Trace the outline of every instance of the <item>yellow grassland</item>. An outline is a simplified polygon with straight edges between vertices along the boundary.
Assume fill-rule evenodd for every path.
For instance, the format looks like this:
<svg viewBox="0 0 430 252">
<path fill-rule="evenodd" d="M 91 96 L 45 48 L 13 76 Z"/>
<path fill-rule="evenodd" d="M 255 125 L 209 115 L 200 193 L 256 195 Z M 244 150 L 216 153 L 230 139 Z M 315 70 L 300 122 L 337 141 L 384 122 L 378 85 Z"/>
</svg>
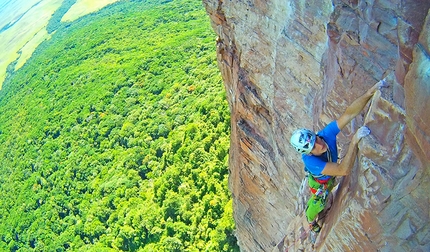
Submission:
<svg viewBox="0 0 430 252">
<path fill-rule="evenodd" d="M 46 27 L 53 13 L 61 6 L 62 0 L 17 0 L 13 1 L 9 1 L 6 5 L 0 6 L 0 27 L 5 27 L 7 24 L 12 26 L 0 33 L 0 89 L 5 79 L 7 66 L 11 63 L 17 60 L 14 71 L 18 69 L 24 65 L 26 61 L 30 58 L 36 47 L 42 42 L 50 38 L 48 33 Z M 62 18 L 62 22 L 70 22 L 80 17 L 88 14 L 97 11 L 107 5 L 115 2 L 119 0 L 78 0 Z"/>
</svg>

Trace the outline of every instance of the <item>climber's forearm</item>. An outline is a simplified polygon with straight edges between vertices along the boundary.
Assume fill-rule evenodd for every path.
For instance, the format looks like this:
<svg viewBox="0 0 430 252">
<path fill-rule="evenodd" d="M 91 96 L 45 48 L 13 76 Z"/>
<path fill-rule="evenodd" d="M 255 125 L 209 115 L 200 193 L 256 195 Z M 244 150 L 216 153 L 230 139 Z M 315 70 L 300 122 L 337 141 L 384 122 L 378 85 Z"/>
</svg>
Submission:
<svg viewBox="0 0 430 252">
<path fill-rule="evenodd" d="M 330 162 L 326 164 L 322 172 L 322 174 L 332 176 L 344 176 L 349 175 L 353 166 L 354 162 L 355 161 L 358 149 L 357 145 L 358 141 L 353 138 L 353 140 L 349 146 L 348 150 L 345 156 L 341 162 L 339 164 L 337 163 Z"/>
<path fill-rule="evenodd" d="M 366 105 L 373 95 L 373 92 L 367 92 L 358 98 L 346 109 L 345 114 L 347 114 L 351 117 L 353 118 L 359 114 L 363 109 Z"/>
<path fill-rule="evenodd" d="M 339 164 L 331 162 L 326 163 L 325 167 L 322 172 L 322 174 L 334 176 L 342 176 L 349 175 L 354 164 L 357 155 L 358 149 L 358 144 L 360 140 L 364 137 L 368 136 L 370 133 L 370 129 L 366 126 L 361 126 L 357 131 L 352 138 L 351 142 L 349 146 L 346 154 L 343 160 Z"/>
<path fill-rule="evenodd" d="M 349 106 L 347 108 L 343 114 L 337 119 L 337 123 L 340 130 L 341 130 L 355 117 L 362 111 L 368 102 L 372 97 L 373 95 L 385 82 L 378 82 L 373 86 L 364 94 L 358 98 Z"/>
<path fill-rule="evenodd" d="M 358 150 L 358 140 L 357 142 L 353 140 L 350 144 L 347 152 L 345 156 L 339 165 L 339 169 L 343 175 L 349 175 L 355 162 Z"/>
<path fill-rule="evenodd" d="M 363 110 L 366 105 L 373 95 L 374 92 L 372 88 L 364 94 L 358 98 L 349 106 L 347 108 L 345 111 L 342 115 L 337 121 L 338 126 L 341 130 L 355 117 Z"/>
</svg>

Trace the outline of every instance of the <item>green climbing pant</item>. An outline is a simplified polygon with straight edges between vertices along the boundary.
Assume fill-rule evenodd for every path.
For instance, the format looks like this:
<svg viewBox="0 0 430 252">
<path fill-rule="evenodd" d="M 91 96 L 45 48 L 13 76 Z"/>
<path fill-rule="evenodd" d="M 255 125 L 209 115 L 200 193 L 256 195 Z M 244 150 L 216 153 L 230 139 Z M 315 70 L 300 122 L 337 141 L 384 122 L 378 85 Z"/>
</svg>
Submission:
<svg viewBox="0 0 430 252">
<path fill-rule="evenodd" d="M 331 178 L 327 183 L 321 184 L 316 181 L 310 174 L 308 177 L 308 183 L 311 190 L 313 194 L 307 203 L 306 214 L 307 219 L 309 223 L 313 221 L 321 211 L 323 211 L 325 207 L 327 202 L 328 194 L 333 188 L 334 184 L 334 178 Z"/>
<path fill-rule="evenodd" d="M 312 197 L 308 200 L 307 204 L 306 213 L 307 219 L 309 223 L 313 221 L 317 216 L 320 212 L 324 210 L 326 204 L 326 200 L 321 197 L 318 197 L 314 195 L 312 195 Z"/>
</svg>

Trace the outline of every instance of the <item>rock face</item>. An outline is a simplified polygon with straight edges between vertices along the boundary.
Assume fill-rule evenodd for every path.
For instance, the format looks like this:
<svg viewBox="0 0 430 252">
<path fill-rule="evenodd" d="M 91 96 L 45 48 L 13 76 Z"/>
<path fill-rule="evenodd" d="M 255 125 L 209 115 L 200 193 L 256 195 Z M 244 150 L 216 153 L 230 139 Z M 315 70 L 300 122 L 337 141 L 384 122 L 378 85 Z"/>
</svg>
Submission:
<svg viewBox="0 0 430 252">
<path fill-rule="evenodd" d="M 223 76 L 231 111 L 230 187 L 234 200 L 234 214 L 239 245 L 242 251 L 384 251 L 430 251 L 430 200 L 429 196 L 430 146 L 430 22 L 429 0 L 335 0 L 331 1 L 277 0 L 266 1 L 256 0 L 203 0 L 214 29 L 218 36 L 217 45 L 219 66 Z M 304 172 L 300 157 L 288 143 L 292 131 L 299 127 L 307 127 L 317 131 L 339 116 L 349 104 L 385 76 L 391 87 L 375 94 L 371 103 L 338 137 L 340 157 L 344 155 L 352 135 L 360 125 L 367 124 L 372 131 L 371 135 L 360 142 L 358 157 L 351 175 L 338 179 L 339 185 L 322 230 L 313 247 L 306 239 L 308 231 L 303 215 L 303 203 L 297 195 Z"/>
</svg>

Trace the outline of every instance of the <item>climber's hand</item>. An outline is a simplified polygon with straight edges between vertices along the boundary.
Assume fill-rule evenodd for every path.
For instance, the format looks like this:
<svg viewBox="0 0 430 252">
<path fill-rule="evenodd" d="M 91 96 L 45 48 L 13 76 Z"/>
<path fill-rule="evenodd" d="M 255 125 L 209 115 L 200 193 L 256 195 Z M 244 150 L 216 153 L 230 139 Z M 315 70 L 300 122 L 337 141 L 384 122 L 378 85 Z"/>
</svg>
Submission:
<svg viewBox="0 0 430 252">
<path fill-rule="evenodd" d="M 378 82 L 373 86 L 369 89 L 370 95 L 373 95 L 377 90 L 381 90 L 383 88 L 388 88 L 389 86 L 388 81 L 387 83 L 386 78 L 383 79 Z"/>
<path fill-rule="evenodd" d="M 354 136 L 354 139 L 357 144 L 363 137 L 365 137 L 369 135 L 371 131 L 370 130 L 367 126 L 363 126 L 359 128 Z"/>
<path fill-rule="evenodd" d="M 371 131 L 370 130 L 367 126 L 363 126 L 359 128 L 356 133 L 358 138 L 360 139 L 370 134 Z"/>
<path fill-rule="evenodd" d="M 375 84 L 376 89 L 382 90 L 380 89 L 384 88 L 388 88 L 389 86 L 388 81 L 387 83 L 386 78 L 385 78 L 381 80 Z"/>
</svg>

